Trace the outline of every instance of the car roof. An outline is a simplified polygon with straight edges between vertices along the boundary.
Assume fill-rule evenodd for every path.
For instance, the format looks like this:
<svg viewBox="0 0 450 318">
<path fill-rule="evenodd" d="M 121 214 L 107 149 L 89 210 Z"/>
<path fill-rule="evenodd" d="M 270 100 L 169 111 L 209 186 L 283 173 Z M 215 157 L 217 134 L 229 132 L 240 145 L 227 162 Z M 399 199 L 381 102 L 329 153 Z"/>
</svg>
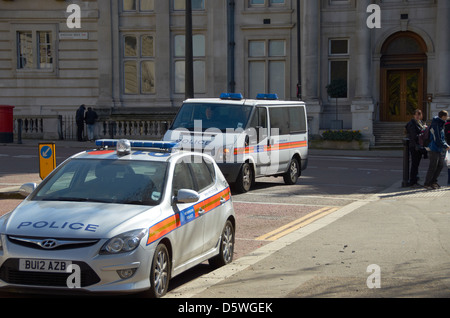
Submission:
<svg viewBox="0 0 450 318">
<path fill-rule="evenodd" d="M 176 147 L 176 143 L 158 142 L 156 143 L 160 145 L 172 144 L 170 149 L 162 147 L 149 147 L 144 143 L 155 143 L 157 142 L 146 141 L 141 141 L 129 140 L 133 146 L 142 142 L 144 144 L 139 147 L 132 146 L 130 150 L 129 154 L 119 154 L 115 146 L 100 146 L 94 149 L 90 149 L 79 153 L 70 158 L 83 159 L 117 160 L 129 160 L 148 161 L 169 162 L 183 156 L 195 154 L 201 156 L 206 156 L 205 154 L 197 152 L 192 152 L 180 149 Z M 110 145 L 114 142 L 118 142 L 120 140 L 107 139 L 109 140 L 96 140 L 97 145 L 104 143 L 104 141 L 108 141 Z"/>
</svg>

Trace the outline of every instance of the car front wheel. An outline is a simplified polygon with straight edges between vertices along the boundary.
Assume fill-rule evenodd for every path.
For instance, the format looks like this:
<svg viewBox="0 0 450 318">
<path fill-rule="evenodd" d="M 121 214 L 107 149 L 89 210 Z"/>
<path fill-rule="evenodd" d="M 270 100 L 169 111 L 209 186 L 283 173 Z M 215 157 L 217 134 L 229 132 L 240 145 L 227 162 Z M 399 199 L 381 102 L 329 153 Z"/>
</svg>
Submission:
<svg viewBox="0 0 450 318">
<path fill-rule="evenodd" d="M 169 254 L 167 248 L 163 243 L 157 246 L 154 254 L 150 274 L 150 280 L 151 286 L 149 292 L 149 296 L 155 298 L 159 298 L 163 296 L 167 293 L 169 284 L 170 274 L 170 270 L 171 264 Z"/>
</svg>

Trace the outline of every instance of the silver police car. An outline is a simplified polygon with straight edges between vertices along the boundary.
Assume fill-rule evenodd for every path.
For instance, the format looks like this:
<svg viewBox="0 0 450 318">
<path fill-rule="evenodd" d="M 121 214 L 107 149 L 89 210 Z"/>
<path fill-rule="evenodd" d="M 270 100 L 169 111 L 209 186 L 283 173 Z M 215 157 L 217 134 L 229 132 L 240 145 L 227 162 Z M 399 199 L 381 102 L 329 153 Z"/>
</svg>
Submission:
<svg viewBox="0 0 450 318">
<path fill-rule="evenodd" d="M 168 291 L 169 279 L 206 260 L 213 266 L 217 267 L 230 263 L 233 257 L 235 225 L 235 218 L 229 186 L 213 159 L 206 154 L 178 151 L 176 143 L 120 140 L 97 140 L 98 148 L 80 153 L 67 159 L 38 186 L 31 184 L 24 185 L 21 190 L 28 196 L 14 211 L 0 218 L 0 289 L 46 288 L 59 291 L 118 292 L 133 292 L 144 291 L 154 297 L 161 297 Z"/>
</svg>

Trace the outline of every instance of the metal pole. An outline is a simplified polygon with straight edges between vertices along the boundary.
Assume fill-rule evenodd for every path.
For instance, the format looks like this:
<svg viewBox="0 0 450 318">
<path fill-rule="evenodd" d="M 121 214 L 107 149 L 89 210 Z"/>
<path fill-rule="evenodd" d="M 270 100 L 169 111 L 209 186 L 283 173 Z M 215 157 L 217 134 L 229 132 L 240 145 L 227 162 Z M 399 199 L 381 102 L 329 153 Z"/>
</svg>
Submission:
<svg viewBox="0 0 450 318">
<path fill-rule="evenodd" d="M 18 142 L 16 143 L 21 144 L 22 144 L 22 134 L 23 120 L 19 118 L 18 121 Z"/>
<path fill-rule="evenodd" d="M 228 92 L 233 93 L 235 92 L 235 33 L 235 0 L 229 0 L 228 3 L 227 21 L 228 43 L 228 66 L 227 64 L 228 70 Z"/>
<path fill-rule="evenodd" d="M 402 187 L 408 187 L 409 185 L 409 156 L 410 158 L 409 151 L 409 138 L 404 138 L 403 141 L 403 147 L 404 145 L 403 154 L 403 178 Z"/>
<path fill-rule="evenodd" d="M 300 0 L 297 0 L 297 30 L 297 60 L 298 74 L 297 93 L 297 97 L 300 101 L 302 98 L 302 78 L 301 74 L 302 70 L 301 65 L 302 60 L 301 57 L 301 25 L 300 4 Z"/>
<path fill-rule="evenodd" d="M 185 95 L 186 99 L 194 97 L 194 88 L 193 67 L 193 50 L 192 35 L 193 37 L 192 30 L 192 5 L 191 0 L 186 0 L 185 19 L 186 26 L 185 45 Z"/>
</svg>

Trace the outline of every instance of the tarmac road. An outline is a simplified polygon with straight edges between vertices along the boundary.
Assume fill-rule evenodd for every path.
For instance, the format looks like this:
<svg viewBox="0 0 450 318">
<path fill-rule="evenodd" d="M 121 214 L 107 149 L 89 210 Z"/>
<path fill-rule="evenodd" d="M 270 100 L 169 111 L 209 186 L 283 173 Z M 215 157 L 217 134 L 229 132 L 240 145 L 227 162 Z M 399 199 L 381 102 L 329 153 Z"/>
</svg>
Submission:
<svg viewBox="0 0 450 318">
<path fill-rule="evenodd" d="M 233 196 L 238 222 L 236 237 L 235 264 L 212 272 L 207 265 L 201 265 L 192 270 L 173 279 L 168 297 L 251 297 L 259 295 L 263 297 L 338 297 L 353 294 L 348 290 L 358 290 L 373 296 L 365 285 L 368 256 L 362 261 L 353 260 L 355 255 L 359 256 L 376 248 L 369 245 L 361 245 L 370 229 L 379 234 L 381 229 L 371 219 L 380 208 L 377 204 L 383 202 L 380 209 L 387 213 L 388 207 L 398 211 L 402 196 L 385 197 L 381 200 L 377 194 L 402 178 L 401 152 L 337 152 L 312 150 L 308 168 L 295 186 L 285 186 L 280 178 L 260 178 L 251 192 Z M 2 167 L 8 166 L 8 171 L 0 171 L 0 188 L 15 187 L 25 182 L 39 181 L 35 165 L 37 153 L 33 155 L 33 145 L 17 146 L 0 147 L 0 163 Z M 57 158 L 58 164 L 68 156 L 81 150 L 88 144 L 57 143 Z M 0 203 L 0 214 L 13 207 L 21 201 L 2 199 Z M 383 274 L 389 266 L 380 261 L 370 264 L 379 264 Z M 311 232 L 304 236 L 304 231 L 310 231 L 325 224 L 318 234 Z M 364 216 L 356 223 L 347 220 L 354 215 Z M 214 286 L 203 283 L 205 279 L 211 281 L 213 276 Z M 376 212 L 368 212 L 364 210 L 373 205 Z M 421 198 L 419 202 L 431 202 L 429 198 Z M 334 272 L 345 274 L 350 280 L 338 274 L 328 274 Z M 380 219 L 385 221 L 388 214 L 382 214 Z M 357 282 L 359 287 L 351 289 L 344 286 L 354 286 Z M 358 223 L 371 224 L 368 229 Z M 333 226 L 345 221 L 338 229 Z M 272 288 L 260 288 L 264 283 Z M 312 215 L 317 215 L 316 219 L 307 219 Z M 227 289 L 223 286 L 232 286 L 234 290 Z M 378 240 L 366 239 L 375 244 Z M 360 233 L 351 235 L 356 229 Z M 334 220 L 328 226 L 327 220 Z M 324 235 L 324 230 L 331 231 Z M 294 226 L 283 229 L 290 224 Z M 422 172 L 426 168 L 423 163 Z"/>
</svg>

